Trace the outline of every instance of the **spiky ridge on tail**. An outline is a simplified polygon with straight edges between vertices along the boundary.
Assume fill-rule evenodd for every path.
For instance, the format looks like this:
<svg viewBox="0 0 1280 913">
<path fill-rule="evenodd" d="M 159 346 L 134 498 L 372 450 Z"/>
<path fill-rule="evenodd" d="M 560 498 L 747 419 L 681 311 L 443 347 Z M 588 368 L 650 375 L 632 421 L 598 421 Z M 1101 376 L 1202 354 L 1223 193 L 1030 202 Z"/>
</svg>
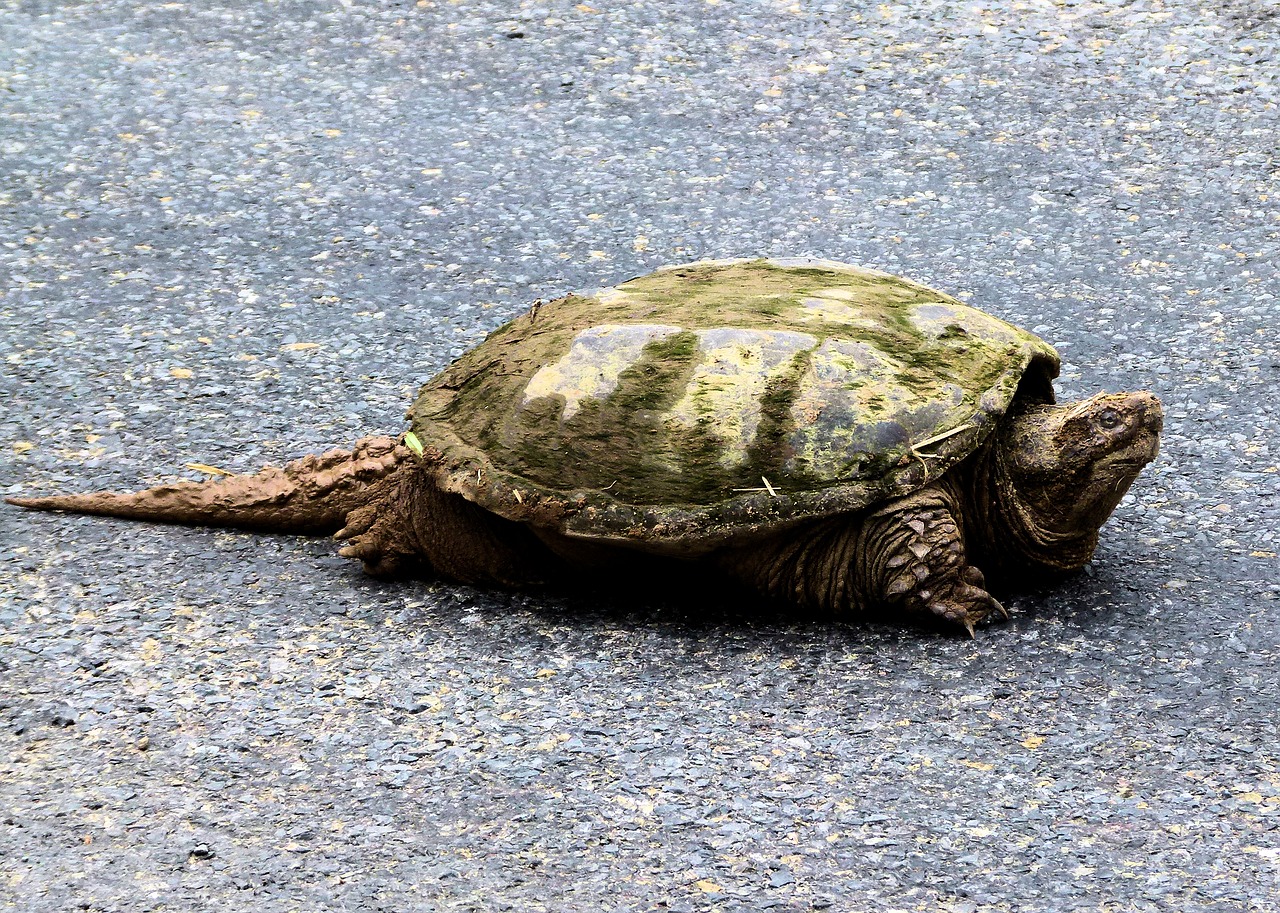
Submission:
<svg viewBox="0 0 1280 913">
<path fill-rule="evenodd" d="M 225 526 L 265 531 L 321 535 L 333 533 L 343 527 L 347 514 L 370 501 L 399 464 L 412 457 L 409 450 L 392 437 L 383 436 L 360 439 L 350 451 L 334 450 L 288 463 L 283 469 L 268 467 L 256 474 L 199 482 L 183 482 L 126 494 L 103 492 L 85 494 L 5 499 L 11 504 L 39 510 L 55 510 L 202 526 Z"/>
</svg>

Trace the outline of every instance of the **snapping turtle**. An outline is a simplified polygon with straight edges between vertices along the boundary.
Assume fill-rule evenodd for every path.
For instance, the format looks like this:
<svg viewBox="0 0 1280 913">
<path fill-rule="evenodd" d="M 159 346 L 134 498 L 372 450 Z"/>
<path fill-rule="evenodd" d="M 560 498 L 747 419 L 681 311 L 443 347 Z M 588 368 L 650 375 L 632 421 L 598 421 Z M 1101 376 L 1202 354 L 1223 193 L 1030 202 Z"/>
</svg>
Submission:
<svg viewBox="0 0 1280 913">
<path fill-rule="evenodd" d="M 783 601 L 839 613 L 879 607 L 966 627 L 1006 610 L 986 591 L 982 569 L 1010 580 L 1078 569 L 1091 558 L 1101 526 L 1158 446 L 1163 410 L 1148 392 L 1102 394 L 1070 406 L 1053 405 L 1058 355 L 1038 337 L 911 281 L 825 260 L 702 261 L 664 269 L 589 296 L 570 295 L 511 320 L 425 385 L 410 412 L 411 430 L 400 437 L 365 437 L 349 451 L 332 451 L 251 476 L 167 485 L 132 494 L 103 493 L 8 499 L 21 506 L 177 522 L 336 535 L 371 574 L 423 571 L 466 583 L 520 587 L 543 584 L 579 570 L 635 566 L 637 554 L 706 566 Z"/>
</svg>

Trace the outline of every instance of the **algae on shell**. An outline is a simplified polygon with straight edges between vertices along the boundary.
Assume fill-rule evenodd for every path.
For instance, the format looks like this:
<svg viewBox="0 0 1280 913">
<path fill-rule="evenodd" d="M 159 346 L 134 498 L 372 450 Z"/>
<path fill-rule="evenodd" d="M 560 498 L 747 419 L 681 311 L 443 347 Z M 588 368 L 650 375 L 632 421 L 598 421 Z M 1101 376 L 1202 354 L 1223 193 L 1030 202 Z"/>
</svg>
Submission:
<svg viewBox="0 0 1280 913">
<path fill-rule="evenodd" d="M 979 445 L 1027 375 L 1032 398 L 1049 399 L 1057 354 L 1039 338 L 929 288 L 886 274 L 835 264 L 755 260 L 702 263 L 664 269 L 590 296 L 569 295 L 505 325 L 424 388 L 411 412 L 414 432 L 440 454 L 448 485 L 501 515 L 526 516 L 531 502 L 578 517 L 588 535 L 587 508 L 640 535 L 678 515 L 691 531 L 714 515 L 729 525 L 748 502 L 757 516 L 799 516 L 858 507 L 921 483 L 918 468 L 900 465 L 916 443 L 933 437 L 932 469 L 939 473 Z M 768 503 L 746 489 L 759 489 L 762 475 L 771 481 Z"/>
</svg>

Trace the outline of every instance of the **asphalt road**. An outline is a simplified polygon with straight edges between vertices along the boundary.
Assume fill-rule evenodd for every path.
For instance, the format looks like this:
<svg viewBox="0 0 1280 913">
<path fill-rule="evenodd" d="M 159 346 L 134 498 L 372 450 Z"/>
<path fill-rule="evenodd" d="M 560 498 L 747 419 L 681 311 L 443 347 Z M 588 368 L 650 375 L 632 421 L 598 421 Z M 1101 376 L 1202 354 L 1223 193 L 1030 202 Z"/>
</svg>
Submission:
<svg viewBox="0 0 1280 913">
<path fill-rule="evenodd" d="M 936 286 L 1041 334 L 1063 353 L 1062 399 L 1107 389 L 1152 388 L 1167 404 L 1164 451 L 1122 504 L 1087 575 L 1010 601 L 1016 617 L 968 642 L 919 631 L 748 612 L 728 598 L 617 590 L 584 595 L 510 596 L 435 584 L 373 583 L 321 541 L 0 511 L 0 910 L 345 911 L 1273 911 L 1280 908 L 1279 684 L 1280 240 L 1280 15 L 1262 0 L 875 4 L 340 2 L 71 3 L 0 2 L 0 493 L 124 487 L 187 475 L 190 461 L 241 471 L 380 431 L 396 432 L 417 385 L 530 302 L 700 257 L 811 254 L 874 266 Z"/>
</svg>

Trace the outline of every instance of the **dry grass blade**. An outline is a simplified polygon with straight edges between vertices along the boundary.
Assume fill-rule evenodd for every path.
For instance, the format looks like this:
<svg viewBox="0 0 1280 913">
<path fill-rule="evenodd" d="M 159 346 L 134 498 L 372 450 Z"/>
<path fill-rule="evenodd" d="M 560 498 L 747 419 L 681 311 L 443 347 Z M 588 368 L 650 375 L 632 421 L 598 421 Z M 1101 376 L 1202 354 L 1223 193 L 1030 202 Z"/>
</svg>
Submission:
<svg viewBox="0 0 1280 913">
<path fill-rule="evenodd" d="M 735 488 L 730 490 L 735 493 L 758 492 L 767 492 L 773 497 L 782 497 L 775 487 L 770 483 L 768 479 L 762 476 L 763 487 Z"/>
<path fill-rule="evenodd" d="M 933 445 L 964 431 L 971 429 L 974 425 L 967 423 L 915 443 L 912 446 L 914 450 Z"/>
<path fill-rule="evenodd" d="M 1084 412 L 1092 405 L 1093 401 L 1090 399 L 1086 399 L 1077 404 L 1066 413 L 1063 418 L 1064 423 Z"/>
<path fill-rule="evenodd" d="M 185 464 L 185 468 L 191 470 L 219 476 L 231 477 L 236 475 L 236 473 L 206 464 L 195 462 L 190 462 Z"/>
</svg>

